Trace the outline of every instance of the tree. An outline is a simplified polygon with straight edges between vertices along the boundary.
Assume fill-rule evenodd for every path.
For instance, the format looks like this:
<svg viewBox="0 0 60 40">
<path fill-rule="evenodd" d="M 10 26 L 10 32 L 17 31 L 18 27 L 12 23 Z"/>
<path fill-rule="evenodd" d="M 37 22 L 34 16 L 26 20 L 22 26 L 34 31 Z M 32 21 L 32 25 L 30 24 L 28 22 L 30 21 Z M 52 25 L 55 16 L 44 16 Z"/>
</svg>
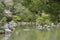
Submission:
<svg viewBox="0 0 60 40">
<path fill-rule="evenodd" d="M 6 13 L 2 11 L 7 10 L 9 10 L 12 14 L 13 16 L 17 16 L 18 20 L 22 21 L 21 20 L 25 21 L 29 21 L 33 20 L 31 21 L 36 21 L 36 17 L 37 19 L 36 15 L 42 17 L 43 10 L 45 14 L 49 14 L 50 15 L 50 19 L 52 20 L 49 20 L 53 22 L 54 21 L 55 22 L 56 21 L 60 22 L 60 15 L 59 17 L 60 13 L 60 1 L 58 0 L 3 0 L 2 2 L 1 0 L 0 6 L 1 4 L 0 9 L 0 11 L 1 15 L 0 13 L 1 17 L 3 17 L 2 13 L 5 15 L 3 16 L 7 16 L 4 14 Z M 19 15 L 18 16 L 18 14 L 19 14 Z"/>
</svg>

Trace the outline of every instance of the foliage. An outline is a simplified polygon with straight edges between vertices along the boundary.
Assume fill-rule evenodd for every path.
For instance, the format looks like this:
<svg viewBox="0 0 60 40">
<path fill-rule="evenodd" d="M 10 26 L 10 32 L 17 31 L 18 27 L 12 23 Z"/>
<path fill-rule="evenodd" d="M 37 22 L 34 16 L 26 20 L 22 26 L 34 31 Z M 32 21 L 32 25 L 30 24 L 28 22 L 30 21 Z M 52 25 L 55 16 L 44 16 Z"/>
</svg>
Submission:
<svg viewBox="0 0 60 40">
<path fill-rule="evenodd" d="M 46 23 L 46 24 L 50 24 L 51 23 L 50 19 L 51 21 L 50 16 L 49 14 L 45 14 L 44 11 L 41 16 L 38 16 L 36 20 L 37 22 L 37 24 Z"/>
<path fill-rule="evenodd" d="M 11 11 L 13 20 L 16 20 L 17 21 L 19 20 L 19 21 L 36 21 L 36 20 L 40 20 L 40 19 L 42 20 L 41 22 L 43 22 L 43 20 L 46 20 L 45 22 L 47 22 L 48 23 L 48 21 L 56 22 L 57 21 L 60 22 L 60 16 L 59 15 L 60 15 L 60 1 L 59 0 L 4 0 L 0 2 L 0 19 L 1 19 L 6 16 L 4 10 L 7 9 Z M 45 13 L 42 17 L 43 11 L 44 11 L 44 13 Z M 49 17 L 45 15 L 45 14 L 48 14 L 49 16 Z M 15 16 L 16 16 L 16 19 L 15 19 Z M 3 15 L 4 14 L 4 16 Z M 38 15 L 36 16 L 36 15 Z M 41 18 L 43 18 L 41 19 Z M 38 17 L 37 17 L 38 16 Z M 43 20 L 42 19 L 43 19 Z M 47 20 L 48 20 L 48 21 Z"/>
</svg>

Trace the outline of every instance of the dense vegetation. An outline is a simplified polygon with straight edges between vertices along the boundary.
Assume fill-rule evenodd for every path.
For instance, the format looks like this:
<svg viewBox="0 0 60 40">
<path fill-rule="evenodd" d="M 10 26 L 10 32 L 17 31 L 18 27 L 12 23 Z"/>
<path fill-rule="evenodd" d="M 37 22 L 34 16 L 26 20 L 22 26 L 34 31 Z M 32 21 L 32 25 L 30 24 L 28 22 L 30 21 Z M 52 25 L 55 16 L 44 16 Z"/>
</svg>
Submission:
<svg viewBox="0 0 60 40">
<path fill-rule="evenodd" d="M 49 23 L 50 25 L 50 22 L 60 22 L 60 1 L 58 0 L 1 0 L 0 3 L 0 19 L 1 21 L 0 22 L 4 22 L 4 20 L 5 22 L 4 17 L 6 20 L 10 20 L 21 21 L 33 21 L 39 23 L 43 22 L 44 20 L 45 23 Z M 8 11 L 8 13 L 7 15 L 5 11 Z M 9 16 L 10 15 L 12 16 Z M 7 18 L 5 18 L 5 17 L 6 17 Z M 9 18 L 11 19 L 8 19 Z"/>
</svg>

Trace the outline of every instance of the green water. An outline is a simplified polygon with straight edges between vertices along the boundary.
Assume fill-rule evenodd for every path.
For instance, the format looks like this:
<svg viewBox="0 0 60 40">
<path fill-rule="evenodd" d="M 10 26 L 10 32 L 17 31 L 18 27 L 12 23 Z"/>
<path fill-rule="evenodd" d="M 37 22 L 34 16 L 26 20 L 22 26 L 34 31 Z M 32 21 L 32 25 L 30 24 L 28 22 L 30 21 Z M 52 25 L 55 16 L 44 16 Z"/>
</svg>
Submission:
<svg viewBox="0 0 60 40">
<path fill-rule="evenodd" d="M 0 40 L 4 37 L 4 34 L 0 34 Z"/>
<path fill-rule="evenodd" d="M 60 40 L 60 28 L 59 27 L 55 28 L 53 28 L 49 31 L 45 30 L 43 31 L 36 29 L 31 29 L 24 31 L 24 29 L 21 29 L 19 26 L 18 29 L 17 27 L 15 31 L 14 31 L 9 39 L 10 40 Z M 0 39 L 2 39 L 3 35 L 0 35 Z M 19 34 L 16 33 L 17 31 L 18 33 Z"/>
<path fill-rule="evenodd" d="M 53 28 L 49 31 L 46 30 L 42 31 L 35 29 L 31 29 L 27 31 L 22 30 L 24 29 L 17 28 L 15 32 L 12 33 L 12 35 L 9 40 L 60 40 L 60 28 Z M 18 30 L 18 35 L 16 35 L 16 33 Z"/>
</svg>

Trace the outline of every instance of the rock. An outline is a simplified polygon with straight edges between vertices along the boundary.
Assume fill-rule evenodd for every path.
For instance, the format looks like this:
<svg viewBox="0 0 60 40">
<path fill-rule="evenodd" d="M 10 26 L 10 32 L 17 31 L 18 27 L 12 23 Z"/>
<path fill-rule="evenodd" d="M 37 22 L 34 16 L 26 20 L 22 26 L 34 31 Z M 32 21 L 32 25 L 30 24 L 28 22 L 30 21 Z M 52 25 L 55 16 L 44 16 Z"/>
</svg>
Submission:
<svg viewBox="0 0 60 40">
<path fill-rule="evenodd" d="M 50 30 L 51 28 L 52 27 L 48 25 L 47 28 L 47 30 Z"/>
<path fill-rule="evenodd" d="M 12 27 L 16 27 L 17 25 L 17 23 L 16 22 L 12 20 L 13 21 L 9 22 L 9 25 Z"/>
<path fill-rule="evenodd" d="M 9 29 L 8 25 L 9 26 L 8 22 L 7 24 L 6 22 L 3 27 L 5 28 L 3 29 Z"/>
<path fill-rule="evenodd" d="M 5 33 L 8 34 L 12 32 L 10 29 L 5 29 Z"/>
<path fill-rule="evenodd" d="M 60 27 L 60 23 L 59 24 L 58 22 L 57 27 Z"/>
<path fill-rule="evenodd" d="M 5 9 L 4 11 L 7 17 L 11 17 L 12 16 L 12 12 L 11 14 L 10 10 Z"/>
<path fill-rule="evenodd" d="M 5 31 L 4 30 L 0 30 L 0 34 L 5 34 Z"/>
<path fill-rule="evenodd" d="M 44 28 L 40 25 L 39 24 L 38 29 L 42 29 L 41 30 Z"/>
</svg>

